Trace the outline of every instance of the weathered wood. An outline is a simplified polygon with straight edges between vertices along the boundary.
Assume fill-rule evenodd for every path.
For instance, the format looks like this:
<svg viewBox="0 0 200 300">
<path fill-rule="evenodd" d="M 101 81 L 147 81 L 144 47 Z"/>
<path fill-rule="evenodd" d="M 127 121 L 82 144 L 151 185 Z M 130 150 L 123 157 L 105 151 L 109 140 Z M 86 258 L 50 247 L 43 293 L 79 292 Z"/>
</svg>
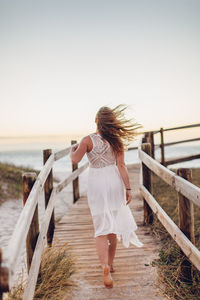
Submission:
<svg viewBox="0 0 200 300">
<path fill-rule="evenodd" d="M 187 125 L 183 126 L 175 127 L 168 128 L 164 128 L 163 131 L 169 131 L 183 129 L 191 128 L 200 127 L 200 124 L 198 123 L 196 124 Z M 140 131 L 142 132 L 138 132 L 138 135 L 142 134 L 149 133 L 150 131 Z M 154 132 L 152 133 L 156 134 L 160 132 L 160 130 L 154 130 L 152 131 L 151 132 Z"/>
<path fill-rule="evenodd" d="M 77 178 L 73 180 L 72 184 L 73 188 L 73 203 L 74 203 L 80 198 L 79 191 L 79 178 L 77 175 Z M 72 163 L 72 172 L 73 172 L 78 169 L 78 163 Z M 73 140 L 71 141 L 71 145 L 73 145 L 77 144 L 77 141 Z"/>
<path fill-rule="evenodd" d="M 151 147 L 151 157 L 154 158 L 155 158 L 155 152 L 154 137 L 154 133 L 152 132 L 150 132 L 149 135 Z"/>
<path fill-rule="evenodd" d="M 67 178 L 57 185 L 56 189 L 56 193 L 58 193 L 62 190 L 78 176 L 88 167 L 89 163 L 88 162 L 86 163 L 75 171 L 69 176 Z"/>
<path fill-rule="evenodd" d="M 9 287 L 11 288 L 13 285 L 13 278 L 18 260 L 22 252 L 23 248 L 32 219 L 34 214 L 38 196 L 41 189 L 40 181 L 36 180 L 36 181 L 26 202 L 26 204 L 22 211 L 20 215 L 9 242 L 7 249 L 5 253 L 5 260 L 4 258 L 5 264 L 9 270 Z"/>
<path fill-rule="evenodd" d="M 197 155 L 185 156 L 174 158 L 175 159 L 170 158 L 165 161 L 165 166 L 166 166 L 182 162 L 191 160 L 198 159 L 200 158 L 200 154 L 195 154 Z"/>
<path fill-rule="evenodd" d="M 165 161 L 164 148 L 164 139 L 163 128 L 160 128 L 160 141 L 161 155 L 161 164 L 164 165 L 165 165 Z"/>
<path fill-rule="evenodd" d="M 144 186 L 140 186 L 140 190 L 143 196 L 151 207 L 154 213 L 169 233 L 179 246 L 184 253 L 199 271 L 200 269 L 200 252 L 184 234 L 160 206 L 155 199 Z"/>
<path fill-rule="evenodd" d="M 187 139 L 173 142 L 169 142 L 164 144 L 166 146 L 176 145 L 177 144 L 190 142 L 199 141 L 200 139 L 200 138 L 196 138 L 192 139 Z M 155 146 L 160 146 L 160 144 L 156 144 Z"/>
<path fill-rule="evenodd" d="M 55 201 L 55 189 L 53 189 L 44 215 L 43 220 L 37 242 L 32 260 L 31 266 L 28 277 L 27 282 L 23 296 L 23 300 L 32 300 L 34 295 L 35 288 L 37 281 L 39 271 L 40 267 L 42 254 L 46 244 L 47 238 L 47 232 L 49 225 L 53 210 Z"/>
<path fill-rule="evenodd" d="M 139 148 L 137 147 L 130 147 L 129 146 L 128 151 L 134 150 L 137 150 Z"/>
<path fill-rule="evenodd" d="M 144 136 L 142 138 L 142 144 L 147 142 L 147 133 L 148 135 L 147 131 Z"/>
<path fill-rule="evenodd" d="M 149 168 L 143 163 L 142 164 L 142 168 L 143 180 L 143 184 L 147 189 L 150 193 L 151 191 L 151 172 Z M 153 215 L 152 211 L 150 207 L 146 201 L 147 200 L 143 199 L 144 209 L 144 224 L 152 224 L 153 220 Z M 149 155 L 151 154 L 151 146 L 149 143 L 145 143 L 141 145 L 142 150 Z"/>
<path fill-rule="evenodd" d="M 0 248 L 0 300 L 4 299 L 3 298 L 3 293 L 5 293 L 9 291 L 9 273 L 7 267 L 2 266 L 2 251 Z"/>
<path fill-rule="evenodd" d="M 143 151 L 140 149 L 138 150 L 139 154 L 139 157 L 143 163 L 157 175 L 176 190 L 176 191 L 181 193 L 183 195 L 188 199 L 198 206 L 200 206 L 200 188 L 196 186 L 190 182 L 184 179 L 177 175 L 173 172 L 160 164 L 160 163 L 153 159 Z"/>
<path fill-rule="evenodd" d="M 27 269 L 29 273 L 29 271 L 30 267 L 38 236 L 39 232 L 38 210 L 38 209 L 38 203 L 35 208 L 35 212 L 34 213 L 27 236 L 26 241 L 27 265 Z M 32 188 L 35 182 L 37 177 L 36 173 L 24 173 L 22 178 L 23 194 L 23 201 L 24 205 L 25 205 Z"/>
<path fill-rule="evenodd" d="M 53 172 L 52 167 L 47 178 L 44 185 L 45 206 L 45 209 L 48 205 L 48 204 L 53 188 Z M 51 246 L 53 238 L 55 223 L 54 210 L 53 210 L 47 234 L 47 241 L 49 246 Z M 52 150 L 50 149 L 45 149 L 47 150 L 43 150 L 43 162 L 45 166 L 45 164 L 51 155 L 52 154 Z"/>
<path fill-rule="evenodd" d="M 143 203 L 138 190 L 139 182 L 139 172 L 140 164 L 136 164 L 128 169 L 131 187 L 134 191 L 133 198 L 129 205 L 138 227 L 136 231 L 140 241 L 144 243 L 144 247 L 140 248 L 130 245 L 129 248 L 125 248 L 122 243 L 118 241 L 115 259 L 114 261 L 115 273 L 113 273 L 114 285 L 112 291 L 105 289 L 102 278 L 102 268 L 96 251 L 92 218 L 89 210 L 87 198 L 83 196 L 69 209 L 59 222 L 56 223 L 53 246 L 61 246 L 67 241 L 76 260 L 77 271 L 73 275 L 74 281 L 79 284 L 73 287 L 72 294 L 67 297 L 71 300 L 86 299 L 139 299 L 148 300 L 152 299 L 157 300 L 166 299 L 161 294 L 156 284 L 157 278 L 157 273 L 156 268 L 152 266 L 151 262 L 158 258 L 160 242 L 150 235 L 149 226 L 142 226 L 143 212 Z"/>
<path fill-rule="evenodd" d="M 39 180 L 41 185 L 41 188 L 43 188 L 47 178 L 51 170 L 54 163 L 54 154 L 51 154 L 46 162 L 38 176 L 37 180 Z"/>
<path fill-rule="evenodd" d="M 164 131 L 170 131 L 174 130 L 185 129 L 197 127 L 200 127 L 200 124 L 198 123 L 196 124 L 194 124 L 182 126 L 177 127 L 165 128 Z"/>
<path fill-rule="evenodd" d="M 68 148 L 58 151 L 54 153 L 54 160 L 56 161 L 68 155 L 70 152 L 71 147 L 68 147 Z"/>
<path fill-rule="evenodd" d="M 18 259 L 20 257 L 28 232 L 38 200 L 38 196 L 43 187 L 45 181 L 51 169 L 54 162 L 54 155 L 52 154 L 49 158 L 45 165 L 38 176 L 26 202 L 26 204 L 21 213 L 19 217 L 16 225 L 8 245 L 7 250 L 5 253 L 5 257 L 4 261 L 9 270 L 9 285 L 11 289 L 13 282 L 13 278 L 15 271 Z"/>
<path fill-rule="evenodd" d="M 193 244 L 195 244 L 194 225 L 194 212 L 193 203 L 186 198 L 182 194 L 178 193 L 178 206 L 179 226 L 180 230 L 182 231 Z M 191 263 L 186 259 L 184 259 L 181 265 L 181 279 L 187 282 L 192 280 L 192 272 L 193 272 Z M 181 168 L 177 170 L 177 174 L 183 178 L 191 182 L 192 182 L 192 173 L 191 169 Z"/>
</svg>

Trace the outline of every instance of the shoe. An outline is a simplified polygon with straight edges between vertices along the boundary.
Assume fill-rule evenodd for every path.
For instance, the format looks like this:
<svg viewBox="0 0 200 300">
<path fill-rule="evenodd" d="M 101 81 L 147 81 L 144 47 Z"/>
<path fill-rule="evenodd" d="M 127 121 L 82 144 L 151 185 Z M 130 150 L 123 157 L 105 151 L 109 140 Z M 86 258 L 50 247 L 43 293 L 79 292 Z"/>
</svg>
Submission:
<svg viewBox="0 0 200 300">
<path fill-rule="evenodd" d="M 110 268 L 108 267 L 104 267 L 103 271 L 104 275 L 104 284 L 106 288 L 112 288 L 113 286 L 113 280 L 110 273 Z"/>
</svg>

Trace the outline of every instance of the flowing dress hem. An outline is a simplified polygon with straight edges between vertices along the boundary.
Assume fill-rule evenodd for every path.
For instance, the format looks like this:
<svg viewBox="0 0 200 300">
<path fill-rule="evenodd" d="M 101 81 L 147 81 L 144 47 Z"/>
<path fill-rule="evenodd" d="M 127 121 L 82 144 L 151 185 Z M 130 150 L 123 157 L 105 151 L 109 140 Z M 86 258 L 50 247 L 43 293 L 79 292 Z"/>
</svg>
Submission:
<svg viewBox="0 0 200 300">
<path fill-rule="evenodd" d="M 125 231 L 127 232 L 108 231 L 102 232 L 104 233 L 96 234 L 94 236 L 95 238 L 99 236 L 111 234 L 116 234 L 117 236 L 118 241 L 120 241 L 122 238 L 122 243 L 127 249 L 129 246 L 129 244 L 132 244 L 140 248 L 141 247 L 142 247 L 145 245 L 141 242 L 140 242 L 135 232 L 136 229 L 129 232 Z"/>
</svg>

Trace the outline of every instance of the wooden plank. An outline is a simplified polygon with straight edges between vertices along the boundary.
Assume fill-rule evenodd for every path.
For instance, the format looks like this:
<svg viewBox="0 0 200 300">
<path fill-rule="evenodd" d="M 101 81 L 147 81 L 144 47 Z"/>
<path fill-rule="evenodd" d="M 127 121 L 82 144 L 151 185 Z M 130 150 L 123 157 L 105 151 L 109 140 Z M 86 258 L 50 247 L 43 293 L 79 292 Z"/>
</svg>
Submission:
<svg viewBox="0 0 200 300">
<path fill-rule="evenodd" d="M 43 188 L 47 178 L 51 170 L 54 163 L 54 154 L 51 154 L 46 162 L 38 176 L 37 180 L 39 180 L 41 184 L 42 189 Z"/>
<path fill-rule="evenodd" d="M 178 207 L 179 227 L 180 229 L 190 241 L 194 244 L 195 244 L 194 223 L 194 210 L 193 203 L 186 198 L 182 194 L 178 193 Z M 185 257 L 181 263 L 181 271 L 180 276 L 182 281 L 189 282 L 191 282 L 193 277 L 193 271 L 192 264 Z M 191 169 L 183 168 L 181 168 L 177 170 L 177 174 L 183 178 L 191 182 L 192 182 L 192 173 Z"/>
<path fill-rule="evenodd" d="M 149 168 L 148 169 L 144 163 L 142 163 L 142 169 L 143 181 L 143 185 L 151 192 L 152 185 L 151 182 L 151 172 Z M 152 224 L 153 222 L 153 216 L 151 208 L 148 204 L 145 199 L 143 199 L 144 209 L 144 224 Z M 149 155 L 151 154 L 151 144 L 149 143 L 145 143 L 141 145 L 142 150 Z"/>
<path fill-rule="evenodd" d="M 194 124 L 182 126 L 167 128 L 163 129 L 163 131 L 170 131 L 174 130 L 185 129 L 197 127 L 200 127 L 200 124 L 199 123 L 195 124 Z"/>
<path fill-rule="evenodd" d="M 30 226 L 27 236 L 26 241 L 27 267 L 29 273 L 29 271 L 33 255 L 39 232 L 39 228 L 38 209 L 38 203 L 35 208 L 35 210 Z M 23 201 L 24 205 L 25 205 L 32 188 L 35 182 L 37 177 L 36 173 L 24 173 L 22 178 L 23 192 Z"/>
<path fill-rule="evenodd" d="M 49 199 L 48 205 L 45 211 L 41 228 L 38 238 L 34 253 L 32 260 L 31 266 L 28 277 L 22 300 L 32 300 L 33 298 L 36 284 L 41 261 L 42 253 L 46 244 L 47 240 L 47 232 L 50 220 L 54 206 L 55 201 L 55 197 L 56 193 L 54 188 Z"/>
<path fill-rule="evenodd" d="M 76 178 L 89 166 L 89 163 L 88 162 L 86 163 L 78 169 L 75 171 L 68 177 L 56 186 L 56 193 L 58 193 L 63 189 Z"/>
<path fill-rule="evenodd" d="M 198 159 L 200 158 L 200 154 L 195 154 L 197 155 L 184 156 L 171 159 L 172 158 L 167 159 L 165 162 L 165 164 L 166 166 L 182 162 L 186 161 L 195 160 L 193 159 Z"/>
<path fill-rule="evenodd" d="M 200 138 L 193 138 L 195 139 L 190 139 L 182 140 L 174 142 L 165 143 L 164 146 L 169 146 L 178 144 L 183 143 L 192 142 L 196 141 L 200 141 Z M 156 144 L 155 146 L 160 147 L 160 144 Z"/>
<path fill-rule="evenodd" d="M 54 153 L 54 160 L 56 161 L 64 157 L 65 156 L 67 156 L 70 152 L 71 147 L 67 147 L 69 148 L 66 148 L 62 150 L 58 151 Z"/>
<path fill-rule="evenodd" d="M 181 249 L 185 254 L 198 270 L 200 270 L 200 252 L 192 243 L 183 233 L 160 206 L 155 199 L 148 191 L 144 186 L 141 186 L 140 189 L 143 196 L 151 207 L 153 211 L 156 215 L 162 224 L 166 229 L 179 246 Z"/>
<path fill-rule="evenodd" d="M 200 206 L 200 188 L 191 183 L 177 175 L 165 167 L 160 164 L 160 163 L 153 159 L 143 151 L 139 148 L 139 157 L 143 163 L 162 179 L 171 186 L 178 192 L 179 192 L 198 206 Z"/>
<path fill-rule="evenodd" d="M 44 187 L 45 209 L 48 205 L 48 204 L 53 188 L 53 172 L 52 167 L 45 182 Z M 54 210 L 53 210 L 47 233 L 47 241 L 50 246 L 52 244 L 53 236 L 54 232 L 55 224 Z M 47 150 L 43 150 L 43 161 L 44 165 L 45 165 L 52 153 L 52 150 L 50 149 L 45 149 Z"/>
<path fill-rule="evenodd" d="M 167 128 L 163 128 L 163 131 L 168 131 L 175 130 L 184 129 L 191 128 L 200 127 L 200 124 L 198 123 L 196 124 L 192 124 L 183 126 L 175 127 Z M 148 131 L 138 132 L 138 136 L 139 135 L 147 133 L 152 132 L 155 134 L 159 133 L 161 131 L 159 130 L 151 130 L 153 131 Z"/>
<path fill-rule="evenodd" d="M 73 189 L 73 203 L 74 203 L 80 198 L 79 191 L 79 178 L 77 175 L 76 179 L 74 179 L 72 183 Z M 76 171 L 78 168 L 78 163 L 73 163 L 72 161 L 72 172 Z M 77 141 L 73 140 L 71 141 L 71 145 L 73 145 L 77 144 Z"/>
<path fill-rule="evenodd" d="M 45 165 L 39 174 L 31 191 L 24 207 L 21 213 L 14 230 L 9 242 L 5 256 L 5 263 L 9 270 L 9 286 L 12 287 L 13 283 L 13 275 L 14 275 L 18 259 L 20 256 L 23 249 L 23 245 L 25 242 L 27 235 L 35 210 L 36 206 L 38 202 L 38 196 L 52 167 L 54 162 L 54 154 L 51 154 Z"/>
<path fill-rule="evenodd" d="M 17 223 L 15 227 L 12 235 L 8 244 L 7 251 L 6 249 L 5 255 L 4 262 L 7 267 L 8 267 L 9 271 L 9 283 L 10 289 L 13 285 L 13 275 L 14 275 L 18 260 L 22 252 L 23 248 L 27 235 L 33 216 L 37 203 L 37 198 L 41 189 L 40 181 L 38 180 L 37 179 L 32 189 L 24 207 L 18 219 Z"/>
<path fill-rule="evenodd" d="M 3 300 L 3 294 L 9 291 L 9 272 L 7 268 L 8 267 L 2 266 L 2 249 L 0 249 L 0 300 Z"/>
<path fill-rule="evenodd" d="M 164 148 L 164 139 L 163 128 L 160 128 L 160 141 L 161 155 L 161 164 L 164 165 L 165 165 L 165 161 Z"/>
<path fill-rule="evenodd" d="M 134 200 L 129 204 L 138 226 L 136 233 L 139 239 L 144 243 L 144 247 L 138 248 L 132 245 L 128 248 L 124 247 L 121 242 L 118 242 L 114 266 L 117 271 L 113 274 L 114 282 L 114 287 L 110 294 L 103 284 L 101 265 L 96 250 L 94 234 L 93 223 L 86 197 L 82 197 L 76 202 L 56 225 L 53 243 L 54 247 L 63 245 L 67 240 L 75 258 L 77 259 L 77 271 L 72 277 L 73 281 L 83 282 L 83 284 L 73 287 L 73 294 L 68 296 L 71 300 L 84 299 L 133 299 L 133 291 L 136 285 L 140 293 L 140 299 L 148 299 L 143 296 L 144 289 L 149 299 L 160 300 L 166 298 L 159 295 L 155 295 L 157 288 L 154 284 L 156 280 L 156 268 L 151 266 L 151 262 L 158 257 L 158 250 L 160 242 L 150 235 L 149 227 L 142 224 L 143 214 L 143 201 L 138 190 L 139 182 L 139 165 L 134 164 L 128 169 L 130 176 L 130 181 L 132 188 L 134 182 L 134 190 L 138 192 L 133 194 Z"/>
</svg>

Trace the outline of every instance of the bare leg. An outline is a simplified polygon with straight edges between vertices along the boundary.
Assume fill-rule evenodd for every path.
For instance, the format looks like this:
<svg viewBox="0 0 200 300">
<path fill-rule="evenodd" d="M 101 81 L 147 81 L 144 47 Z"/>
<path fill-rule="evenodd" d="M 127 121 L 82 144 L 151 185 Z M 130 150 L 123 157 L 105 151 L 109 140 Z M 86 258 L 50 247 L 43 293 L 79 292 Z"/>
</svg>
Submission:
<svg viewBox="0 0 200 300">
<path fill-rule="evenodd" d="M 97 251 L 102 267 L 107 266 L 108 266 L 108 249 L 107 236 L 105 235 L 101 235 L 103 236 L 99 236 L 95 238 L 96 243 L 96 247 Z"/>
<path fill-rule="evenodd" d="M 110 267 L 110 271 L 114 273 L 113 262 L 115 256 L 117 243 L 117 239 L 116 234 L 108 234 L 108 238 L 110 245 L 109 244 L 108 255 L 108 263 Z"/>
<path fill-rule="evenodd" d="M 110 272 L 110 268 L 108 264 L 108 244 L 107 239 L 108 239 L 107 235 L 102 235 L 95 238 L 97 252 L 103 269 L 104 279 L 104 285 L 108 288 L 112 288 L 113 286 L 113 281 Z"/>
</svg>

